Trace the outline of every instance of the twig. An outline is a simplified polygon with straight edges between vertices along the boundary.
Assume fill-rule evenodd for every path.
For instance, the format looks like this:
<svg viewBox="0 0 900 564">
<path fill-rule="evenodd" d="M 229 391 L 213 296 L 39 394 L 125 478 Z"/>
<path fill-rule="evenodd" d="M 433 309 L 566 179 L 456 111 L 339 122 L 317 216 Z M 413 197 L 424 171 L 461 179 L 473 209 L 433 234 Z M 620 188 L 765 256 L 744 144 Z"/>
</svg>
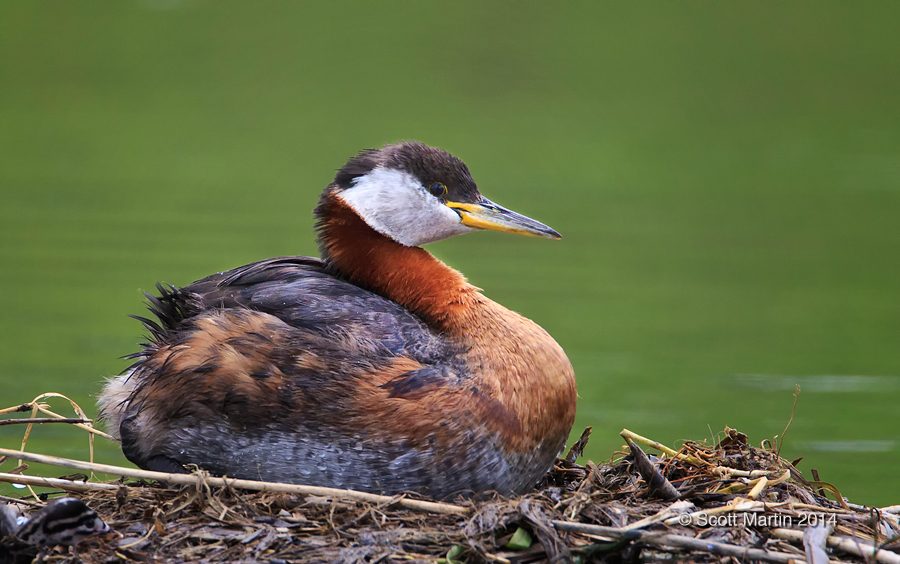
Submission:
<svg viewBox="0 0 900 564">
<path fill-rule="evenodd" d="M 647 484 L 651 492 L 657 493 L 663 500 L 673 500 L 679 498 L 680 494 L 675 488 L 652 463 L 642 449 L 638 446 L 630 438 L 624 437 L 634 458 L 637 469 L 643 479 Z"/>
<path fill-rule="evenodd" d="M 174 474 L 141 470 L 102 464 L 90 463 L 45 455 L 10 450 L 0 448 L 0 455 L 7 454 L 27 461 L 107 474 L 167 482 L 173 484 L 193 485 L 197 483 L 197 476 L 190 474 Z M 343 489 L 224 478 L 206 477 L 206 482 L 212 486 L 226 486 L 248 490 L 315 495 L 340 499 L 351 499 L 377 503 L 387 503 L 395 499 L 394 497 Z M 471 508 L 456 505 L 401 498 L 395 502 L 402 507 L 436 513 L 465 515 L 471 512 Z"/>
<path fill-rule="evenodd" d="M 37 508 L 43 507 L 43 504 L 37 503 L 30 501 L 22 499 L 14 498 L 2 495 L 0 495 L 0 500 L 9 503 L 13 503 L 26 505 L 34 507 L 39 507 Z"/>
<path fill-rule="evenodd" d="M 691 516 L 690 510 L 695 508 L 694 504 L 688 501 L 681 500 L 675 502 L 659 511 L 654 515 L 632 522 L 622 527 L 623 530 L 641 529 L 660 522 L 667 522 L 671 519 L 677 524 L 679 517 L 686 515 Z"/>
<path fill-rule="evenodd" d="M 4 473 L 0 473 L 0 482 L 6 482 L 16 484 L 22 484 L 32 486 L 56 488 L 69 491 L 84 492 L 95 490 L 116 490 L 119 486 L 111 484 L 96 483 L 90 482 L 78 482 L 56 478 L 50 478 Z"/>
<path fill-rule="evenodd" d="M 665 533 L 666 534 L 644 534 L 640 540 L 646 544 L 667 546 L 733 557 L 741 561 L 760 560 L 779 563 L 791 563 L 796 561 L 796 556 L 787 553 L 770 551 L 762 549 L 739 546 L 690 537 Z"/>
<path fill-rule="evenodd" d="M 768 484 L 768 479 L 764 476 L 759 479 L 757 483 L 751 490 L 747 495 L 748 499 L 755 500 L 765 488 Z"/>
<path fill-rule="evenodd" d="M 791 563 L 796 561 L 796 556 L 786 553 L 733 545 L 701 539 L 666 533 L 660 534 L 645 533 L 641 538 L 642 542 L 650 545 L 675 547 L 694 551 L 705 552 L 725 556 L 730 556 L 742 561 L 759 560 L 780 563 Z"/>
<path fill-rule="evenodd" d="M 791 503 L 792 508 L 807 509 L 814 512 L 822 512 L 847 515 L 853 513 L 852 509 L 857 512 L 865 512 L 869 510 L 869 508 L 862 506 L 853 507 L 854 504 L 849 504 L 851 509 L 838 509 L 815 505 L 800 503 Z"/>
<path fill-rule="evenodd" d="M 833 531 L 833 527 L 826 523 L 821 522 L 816 525 L 806 529 L 802 536 L 804 549 L 805 550 L 808 564 L 828 564 L 829 560 L 826 548 L 827 539 Z"/>
<path fill-rule="evenodd" d="M 708 518 L 712 516 L 724 515 L 734 512 L 749 512 L 764 511 L 768 509 L 786 506 L 789 502 L 774 503 L 768 502 L 763 502 L 736 497 L 723 506 L 700 510 L 681 516 L 671 517 L 665 520 L 665 524 L 670 525 L 696 523 L 698 519 Z"/>
<path fill-rule="evenodd" d="M 134 548 L 145 543 L 155 531 L 155 528 L 151 526 L 152 527 L 148 527 L 146 534 L 134 541 L 128 544 L 120 544 L 118 548 L 123 549 Z M 124 558 L 123 558 L 123 560 L 129 560 Z"/>
<path fill-rule="evenodd" d="M 826 542 L 827 546 L 868 559 L 874 556 L 877 561 L 887 564 L 900 564 L 900 554 L 893 552 L 881 549 L 876 550 L 875 544 L 869 544 L 861 539 L 851 539 L 828 536 Z M 771 531 L 774 537 L 789 541 L 803 543 L 803 531 L 789 529 L 777 528 Z"/>
<path fill-rule="evenodd" d="M 723 494 L 728 493 L 737 493 L 750 490 L 749 498 L 753 499 L 753 490 L 764 487 L 777 485 L 791 478 L 791 474 L 790 470 L 786 470 L 783 474 L 776 478 L 768 478 L 764 475 L 757 478 L 746 483 L 736 482 L 728 485 L 716 491 L 715 493 Z M 758 485 L 761 483 L 765 484 L 762 486 Z"/>
<path fill-rule="evenodd" d="M 631 439 L 632 441 L 644 444 L 662 452 L 673 458 L 677 458 L 698 466 L 707 466 L 708 464 L 692 456 L 680 454 L 672 449 L 656 441 L 647 438 L 623 428 L 620 435 L 627 440 Z"/>
<path fill-rule="evenodd" d="M 559 530 L 581 533 L 594 534 L 617 538 L 636 540 L 651 546 L 665 546 L 734 557 L 742 561 L 757 560 L 787 564 L 796 559 L 796 556 L 785 553 L 769 551 L 762 549 L 738 546 L 667 533 L 660 533 L 635 530 L 626 530 L 613 527 L 609 527 L 564 521 L 552 520 L 551 524 Z"/>
<path fill-rule="evenodd" d="M 8 419 L 0 419 L 0 426 L 18 424 L 33 424 L 54 423 L 81 424 L 86 423 L 90 423 L 93 421 L 89 419 L 73 418 L 63 418 L 49 417 L 47 418 L 30 418 Z"/>
<path fill-rule="evenodd" d="M 94 435 L 98 435 L 114 442 L 119 442 L 114 437 L 89 425 L 77 423 L 73 425 Z M 46 408 L 38 408 L 38 411 L 56 418 L 61 418 L 63 417 Z M 85 417 L 89 421 L 93 421 Z"/>
<path fill-rule="evenodd" d="M 24 412 L 28 411 L 33 408 L 30 403 L 26 403 L 8 408 L 0 409 L 0 415 L 4 415 L 9 413 L 13 413 Z"/>
</svg>

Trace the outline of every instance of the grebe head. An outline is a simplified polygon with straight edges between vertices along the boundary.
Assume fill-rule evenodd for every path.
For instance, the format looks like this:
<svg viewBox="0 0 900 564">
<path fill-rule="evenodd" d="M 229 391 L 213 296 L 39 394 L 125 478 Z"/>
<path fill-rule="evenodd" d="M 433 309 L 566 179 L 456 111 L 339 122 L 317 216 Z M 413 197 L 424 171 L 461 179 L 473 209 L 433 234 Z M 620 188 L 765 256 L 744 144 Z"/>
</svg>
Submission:
<svg viewBox="0 0 900 564">
<path fill-rule="evenodd" d="M 465 164 L 459 159 L 442 150 L 417 142 L 402 142 L 379 149 L 367 150 L 352 158 L 338 172 L 330 189 L 371 227 L 380 233 L 406 246 L 417 246 L 480 229 L 495 230 L 517 234 L 557 239 L 561 236 L 548 226 L 495 204 L 480 194 Z"/>
</svg>

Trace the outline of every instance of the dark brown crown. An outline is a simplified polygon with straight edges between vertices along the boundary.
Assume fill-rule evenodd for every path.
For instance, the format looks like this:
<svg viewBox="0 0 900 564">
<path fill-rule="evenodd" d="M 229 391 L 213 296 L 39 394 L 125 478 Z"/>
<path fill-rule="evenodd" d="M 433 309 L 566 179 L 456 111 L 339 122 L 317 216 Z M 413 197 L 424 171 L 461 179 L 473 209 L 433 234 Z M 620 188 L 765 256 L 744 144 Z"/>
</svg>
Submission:
<svg viewBox="0 0 900 564">
<path fill-rule="evenodd" d="M 436 182 L 447 186 L 446 200 L 457 202 L 477 202 L 481 196 L 467 166 L 460 159 L 438 148 L 434 148 L 417 141 L 405 141 L 395 144 L 390 144 L 380 149 L 368 149 L 351 158 L 336 174 L 334 182 L 338 189 L 342 190 L 352 187 L 354 179 L 365 175 L 378 167 L 394 169 L 410 173 L 418 179 L 421 184 L 427 188 Z"/>
</svg>

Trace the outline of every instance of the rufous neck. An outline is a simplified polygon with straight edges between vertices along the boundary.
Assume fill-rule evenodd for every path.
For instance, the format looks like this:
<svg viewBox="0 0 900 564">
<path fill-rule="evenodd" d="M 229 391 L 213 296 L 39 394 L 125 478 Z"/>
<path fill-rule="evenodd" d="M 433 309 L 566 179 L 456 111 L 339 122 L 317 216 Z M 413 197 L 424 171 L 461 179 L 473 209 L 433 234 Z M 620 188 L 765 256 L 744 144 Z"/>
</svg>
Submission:
<svg viewBox="0 0 900 564">
<path fill-rule="evenodd" d="M 381 295 L 401 305 L 434 327 L 443 331 L 451 331 L 477 302 L 480 295 L 477 288 L 468 284 L 462 274 L 446 265 L 422 248 L 405 246 L 376 231 L 363 221 L 352 208 L 333 192 L 325 192 L 316 210 L 319 234 L 318 241 L 323 257 L 332 269 L 351 282 Z"/>
</svg>

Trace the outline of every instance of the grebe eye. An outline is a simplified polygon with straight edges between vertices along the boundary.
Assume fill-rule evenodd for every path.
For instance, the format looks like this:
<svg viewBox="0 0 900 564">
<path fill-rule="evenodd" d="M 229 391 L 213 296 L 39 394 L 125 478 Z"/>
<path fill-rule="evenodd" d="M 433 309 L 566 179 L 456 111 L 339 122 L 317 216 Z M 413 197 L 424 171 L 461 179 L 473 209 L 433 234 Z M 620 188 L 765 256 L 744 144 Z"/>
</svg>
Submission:
<svg viewBox="0 0 900 564">
<path fill-rule="evenodd" d="M 441 197 L 447 193 L 447 189 L 445 185 L 441 183 L 434 183 L 428 188 L 431 194 L 436 197 Z"/>
</svg>

